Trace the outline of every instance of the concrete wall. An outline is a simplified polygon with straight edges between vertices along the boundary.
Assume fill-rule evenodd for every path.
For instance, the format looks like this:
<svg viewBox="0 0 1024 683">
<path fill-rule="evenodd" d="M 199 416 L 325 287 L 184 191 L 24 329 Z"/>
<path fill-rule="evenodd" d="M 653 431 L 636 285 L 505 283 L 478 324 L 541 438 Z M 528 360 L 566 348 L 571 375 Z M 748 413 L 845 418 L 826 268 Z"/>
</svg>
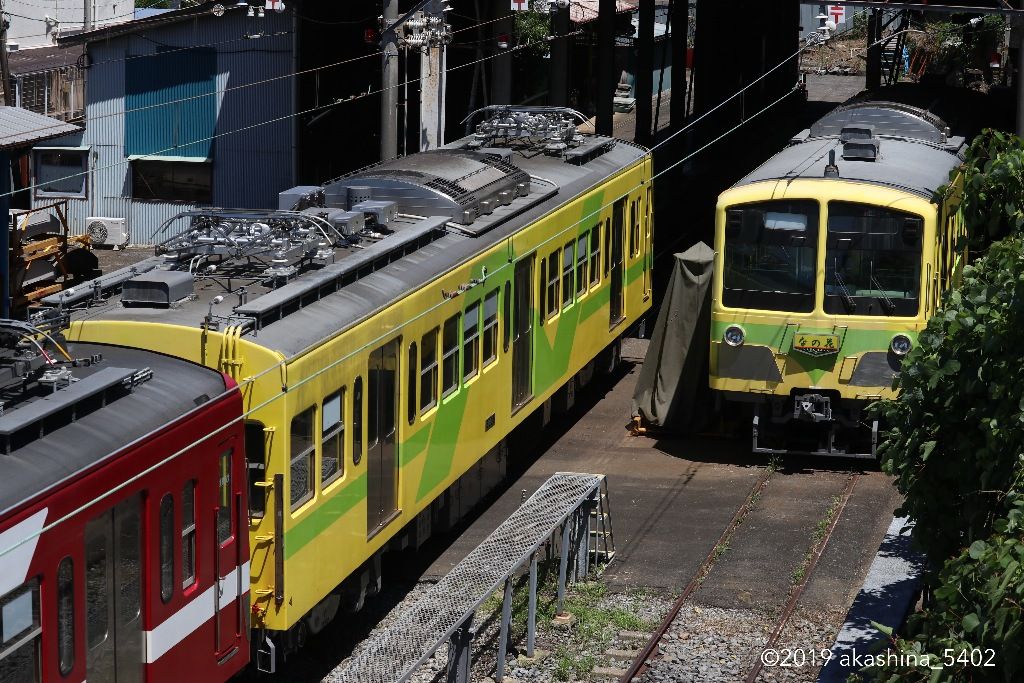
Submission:
<svg viewBox="0 0 1024 683">
<path fill-rule="evenodd" d="M 10 26 L 8 30 L 8 42 L 17 44 L 20 49 L 52 45 L 56 36 L 62 31 L 79 30 L 84 27 L 86 0 L 32 0 L 31 5 L 27 2 L 5 2 L 5 10 L 10 13 Z M 126 21 L 132 18 L 134 11 L 134 0 L 87 0 L 92 2 L 94 26 L 98 26 L 116 21 Z"/>
<path fill-rule="evenodd" d="M 90 148 L 88 198 L 69 200 L 69 221 L 73 234 L 84 233 L 87 217 L 126 217 L 133 244 L 152 244 L 167 238 L 156 233 L 164 222 L 181 212 L 196 207 L 189 203 L 132 199 L 131 172 L 125 149 L 125 60 L 144 58 L 160 49 L 208 45 L 217 50 L 215 139 L 212 146 L 214 207 L 277 208 L 277 192 L 295 185 L 293 171 L 294 128 L 293 79 L 288 77 L 257 85 L 248 84 L 293 73 L 293 34 L 290 14 L 268 13 L 264 19 L 248 19 L 243 12 L 233 11 L 219 18 L 209 17 L 148 29 L 145 38 L 130 35 L 89 44 L 92 63 L 87 72 L 85 130 L 82 134 L 47 142 L 47 146 L 81 146 Z M 248 39 L 243 37 L 254 32 L 283 35 Z M 34 198 L 34 205 L 50 203 L 52 198 Z"/>
</svg>

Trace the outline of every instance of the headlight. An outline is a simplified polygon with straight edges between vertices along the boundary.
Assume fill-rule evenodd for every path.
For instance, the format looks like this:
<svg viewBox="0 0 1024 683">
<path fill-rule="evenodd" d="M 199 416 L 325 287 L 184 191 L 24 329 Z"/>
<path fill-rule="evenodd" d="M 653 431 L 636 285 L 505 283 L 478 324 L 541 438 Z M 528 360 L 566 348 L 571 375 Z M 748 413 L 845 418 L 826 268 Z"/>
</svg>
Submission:
<svg viewBox="0 0 1024 683">
<path fill-rule="evenodd" d="M 730 346 L 737 347 L 743 344 L 745 339 L 744 331 L 738 326 L 733 325 L 728 327 L 725 331 L 723 337 L 724 342 Z"/>
<path fill-rule="evenodd" d="M 890 346 L 891 349 L 894 354 L 901 357 L 907 355 L 912 347 L 912 342 L 910 338 L 902 334 L 898 334 L 892 338 Z"/>
</svg>

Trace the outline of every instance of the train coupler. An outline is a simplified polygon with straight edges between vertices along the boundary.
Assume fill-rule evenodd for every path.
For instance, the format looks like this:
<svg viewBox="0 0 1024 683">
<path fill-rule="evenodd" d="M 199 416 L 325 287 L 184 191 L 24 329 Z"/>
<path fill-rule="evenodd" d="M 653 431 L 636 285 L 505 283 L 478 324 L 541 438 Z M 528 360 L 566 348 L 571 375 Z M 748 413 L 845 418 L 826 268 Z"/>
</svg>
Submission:
<svg viewBox="0 0 1024 683">
<path fill-rule="evenodd" d="M 832 414 L 830 397 L 818 394 L 794 395 L 794 405 L 793 418 L 799 420 L 809 420 L 813 422 L 827 422 L 832 420 Z"/>
<path fill-rule="evenodd" d="M 258 672 L 271 674 L 276 673 L 276 646 L 270 637 L 263 631 L 260 636 L 261 641 L 256 649 L 255 664 Z"/>
</svg>

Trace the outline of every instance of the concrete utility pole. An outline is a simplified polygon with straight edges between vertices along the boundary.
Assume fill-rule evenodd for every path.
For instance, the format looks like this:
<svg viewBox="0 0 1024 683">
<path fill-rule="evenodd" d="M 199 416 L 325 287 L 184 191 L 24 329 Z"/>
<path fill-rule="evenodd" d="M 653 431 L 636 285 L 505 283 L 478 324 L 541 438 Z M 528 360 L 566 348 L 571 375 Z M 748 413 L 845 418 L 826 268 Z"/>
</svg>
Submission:
<svg viewBox="0 0 1024 683">
<path fill-rule="evenodd" d="M 397 30 L 394 24 L 398 17 L 398 0 L 383 0 L 383 28 L 381 37 L 382 49 L 382 85 L 380 118 L 381 124 L 381 161 L 397 157 L 397 146 L 398 124 L 397 118 L 398 80 L 398 39 Z"/>
<path fill-rule="evenodd" d="M 94 0 L 84 0 L 84 8 L 83 27 L 84 31 L 89 31 L 93 29 L 94 19 L 94 9 L 93 4 Z"/>
<path fill-rule="evenodd" d="M 450 32 L 445 24 L 442 3 L 436 0 L 424 7 L 423 18 L 423 42 L 421 46 L 421 80 L 420 125 L 420 151 L 435 149 L 444 144 L 445 115 L 446 67 L 446 46 L 450 38 Z"/>
<path fill-rule="evenodd" d="M 655 0 L 640 0 L 638 26 L 636 39 L 637 53 L 634 96 L 636 101 L 636 109 L 634 141 L 648 147 L 652 145 L 652 104 L 653 92 Z"/>
<path fill-rule="evenodd" d="M 597 87 L 596 118 L 596 130 L 598 134 L 610 136 L 613 134 L 613 106 L 614 94 L 617 81 L 614 69 L 615 24 L 616 0 L 599 0 L 598 33 L 598 46 L 599 50 Z"/>
<path fill-rule="evenodd" d="M 4 12 L 3 0 L 0 0 L 0 77 L 2 81 L 4 96 L 4 102 L 6 106 L 15 106 L 15 94 L 11 84 L 11 77 L 8 58 L 8 48 L 7 33 L 8 21 Z M 0 165 L 0 168 L 8 168 L 9 164 L 5 165 Z"/>
<path fill-rule="evenodd" d="M 568 91 L 570 42 L 567 37 L 569 26 L 569 2 L 562 0 L 550 3 L 552 35 L 555 39 L 550 42 L 550 57 L 549 104 L 553 106 L 568 106 L 569 102 Z"/>
</svg>

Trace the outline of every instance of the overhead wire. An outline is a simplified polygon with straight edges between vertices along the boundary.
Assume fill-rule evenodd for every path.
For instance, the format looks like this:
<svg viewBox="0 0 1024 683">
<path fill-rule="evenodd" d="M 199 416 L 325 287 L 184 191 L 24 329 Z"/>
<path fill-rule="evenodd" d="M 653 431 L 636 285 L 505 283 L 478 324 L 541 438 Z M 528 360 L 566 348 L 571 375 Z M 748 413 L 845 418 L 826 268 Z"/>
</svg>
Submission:
<svg viewBox="0 0 1024 683">
<path fill-rule="evenodd" d="M 287 393 L 312 381 L 318 377 L 388 339 L 394 338 L 397 333 L 449 303 L 448 299 L 442 300 L 336 359 L 292 384 L 283 384 L 282 389 L 209 433 L 202 436 L 78 507 L 5 547 L 0 549 L 0 558 L 121 491 L 234 425 L 242 423 L 249 417 L 276 401 L 286 397 Z M 795 85 L 783 95 L 688 155 L 598 207 L 585 216 L 563 228 L 534 247 L 534 252 L 556 240 L 561 240 L 566 233 L 591 220 L 602 211 L 609 208 L 635 190 L 642 188 L 702 152 L 783 101 L 799 89 Z M 226 390 L 205 403 L 204 407 L 239 392 L 263 377 L 286 368 L 288 362 L 308 349 L 304 349 L 292 357 L 283 359 L 252 375 L 239 381 L 236 388 Z M 513 266 L 515 261 L 508 261 L 489 272 L 487 277 L 491 277 Z M 122 448 L 127 449 L 151 436 L 147 434 Z M 736 97 L 735 93 L 718 105 L 716 109 Z M 198 407 L 179 419 L 183 419 L 203 408 Z M 794 57 L 790 56 L 783 63 Z"/>
</svg>

